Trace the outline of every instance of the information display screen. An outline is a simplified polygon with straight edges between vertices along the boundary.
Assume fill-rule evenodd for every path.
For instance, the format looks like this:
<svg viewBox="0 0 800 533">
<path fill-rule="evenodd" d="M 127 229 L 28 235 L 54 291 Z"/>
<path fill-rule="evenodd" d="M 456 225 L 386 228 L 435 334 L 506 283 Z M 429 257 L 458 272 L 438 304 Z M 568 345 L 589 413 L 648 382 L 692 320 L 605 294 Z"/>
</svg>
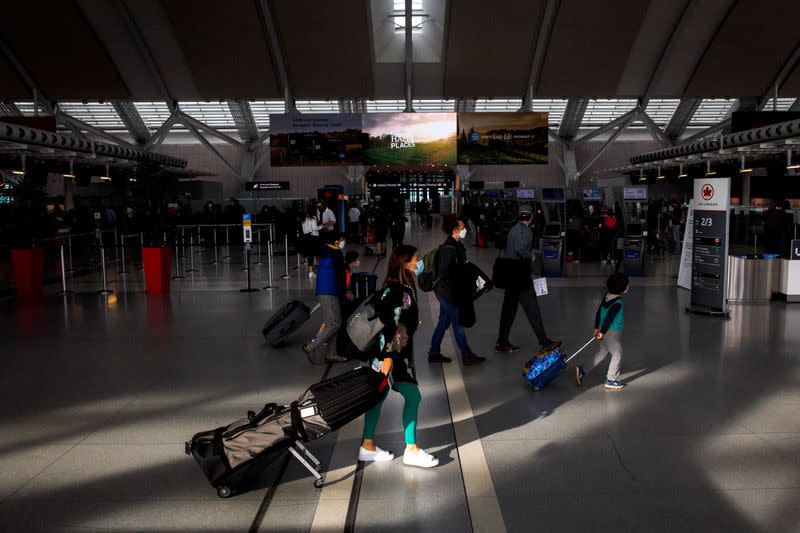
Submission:
<svg viewBox="0 0 800 533">
<path fill-rule="evenodd" d="M 515 192 L 517 192 L 517 198 L 519 199 L 523 199 L 530 200 L 535 199 L 534 189 L 519 189 Z"/>
<path fill-rule="evenodd" d="M 562 188 L 550 188 L 546 187 L 542 189 L 542 201 L 547 202 L 561 202 L 565 201 L 565 190 Z"/>
</svg>

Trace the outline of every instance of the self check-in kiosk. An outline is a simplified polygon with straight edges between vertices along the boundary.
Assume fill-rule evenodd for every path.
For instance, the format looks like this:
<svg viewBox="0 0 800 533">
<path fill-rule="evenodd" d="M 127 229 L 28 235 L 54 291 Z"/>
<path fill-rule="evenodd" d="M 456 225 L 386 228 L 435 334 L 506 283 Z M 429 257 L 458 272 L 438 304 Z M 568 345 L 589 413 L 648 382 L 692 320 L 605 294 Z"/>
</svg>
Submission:
<svg viewBox="0 0 800 533">
<path fill-rule="evenodd" d="M 644 258 L 645 260 L 646 240 L 647 232 L 643 229 L 644 225 L 640 223 L 631 223 L 626 225 L 626 229 L 625 234 L 622 239 L 623 243 L 622 269 L 624 273 L 630 276 L 644 276 L 645 271 Z"/>
<path fill-rule="evenodd" d="M 630 186 L 624 188 L 623 195 L 625 226 L 625 232 L 619 240 L 618 245 L 622 252 L 622 264 L 623 272 L 630 276 L 645 276 L 645 258 L 647 235 L 645 223 L 647 200 L 647 186 Z"/>
<path fill-rule="evenodd" d="M 546 222 L 542 236 L 540 246 L 542 257 L 542 272 L 545 277 L 563 277 L 565 272 L 565 230 L 566 206 L 565 189 L 556 187 L 543 187 L 541 194 L 541 204 Z"/>
</svg>

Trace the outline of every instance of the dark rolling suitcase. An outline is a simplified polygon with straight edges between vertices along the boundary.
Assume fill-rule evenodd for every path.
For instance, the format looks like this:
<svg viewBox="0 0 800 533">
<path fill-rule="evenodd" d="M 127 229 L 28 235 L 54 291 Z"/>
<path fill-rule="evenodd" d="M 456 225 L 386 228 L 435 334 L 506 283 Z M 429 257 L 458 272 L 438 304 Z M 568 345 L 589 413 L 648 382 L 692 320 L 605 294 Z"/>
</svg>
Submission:
<svg viewBox="0 0 800 533">
<path fill-rule="evenodd" d="M 593 337 L 576 352 L 568 358 L 565 358 L 563 354 L 557 349 L 547 353 L 543 357 L 535 356 L 528 361 L 523 370 L 523 374 L 536 391 L 540 390 L 561 374 L 566 368 L 566 364 L 580 353 L 596 339 Z"/>
<path fill-rule="evenodd" d="M 300 301 L 292 300 L 279 309 L 267 322 L 262 331 L 265 338 L 273 347 L 277 347 L 292 333 L 305 323 L 316 308 L 311 309 Z"/>
<path fill-rule="evenodd" d="M 364 272 L 357 272 L 352 274 L 351 279 L 351 286 L 353 287 L 355 295 L 357 301 L 362 301 L 367 297 L 376 291 L 378 278 L 375 274 Z"/>
<path fill-rule="evenodd" d="M 383 398 L 387 385 L 384 375 L 367 367 L 361 367 L 312 385 L 291 406 L 280 406 L 274 403 L 267 404 L 259 413 L 249 411 L 246 417 L 225 426 L 195 434 L 185 445 L 185 453 L 193 456 L 219 496 L 225 498 L 243 491 L 267 468 L 286 453 L 291 453 L 315 478 L 314 485 L 319 488 L 324 482 L 320 461 L 305 448 L 302 443 L 314 440 L 340 428 L 366 412 Z"/>
</svg>

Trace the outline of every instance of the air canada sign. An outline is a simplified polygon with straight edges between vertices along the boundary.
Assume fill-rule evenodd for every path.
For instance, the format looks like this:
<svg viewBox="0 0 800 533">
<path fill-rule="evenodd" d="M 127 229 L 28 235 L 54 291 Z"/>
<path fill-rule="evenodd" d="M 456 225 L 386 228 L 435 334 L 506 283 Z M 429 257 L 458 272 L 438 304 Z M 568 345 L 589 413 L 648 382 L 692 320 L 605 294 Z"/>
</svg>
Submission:
<svg viewBox="0 0 800 533">
<path fill-rule="evenodd" d="M 694 187 L 695 209 L 701 211 L 727 211 L 729 202 L 729 178 L 708 178 L 704 180 L 697 180 Z"/>
<path fill-rule="evenodd" d="M 701 189 L 701 192 L 703 200 L 708 201 L 709 201 L 713 198 L 714 194 L 714 188 L 712 185 L 708 184 L 704 184 Z"/>
</svg>

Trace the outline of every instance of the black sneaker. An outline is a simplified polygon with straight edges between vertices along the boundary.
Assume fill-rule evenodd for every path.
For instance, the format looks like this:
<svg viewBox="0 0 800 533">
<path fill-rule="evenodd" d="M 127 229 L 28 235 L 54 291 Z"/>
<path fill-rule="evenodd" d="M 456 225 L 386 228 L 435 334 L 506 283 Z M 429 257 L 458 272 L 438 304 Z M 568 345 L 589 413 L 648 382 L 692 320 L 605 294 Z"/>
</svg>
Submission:
<svg viewBox="0 0 800 533">
<path fill-rule="evenodd" d="M 443 354 L 438 354 L 430 353 L 428 356 L 428 363 L 448 363 L 452 362 L 452 358 L 441 355 Z"/>
<path fill-rule="evenodd" d="M 512 353 L 520 350 L 520 347 L 509 343 L 504 345 L 496 344 L 494 351 L 498 353 Z"/>
<path fill-rule="evenodd" d="M 464 357 L 463 362 L 464 366 L 470 366 L 482 364 L 486 359 L 473 353 L 469 355 Z"/>
</svg>

